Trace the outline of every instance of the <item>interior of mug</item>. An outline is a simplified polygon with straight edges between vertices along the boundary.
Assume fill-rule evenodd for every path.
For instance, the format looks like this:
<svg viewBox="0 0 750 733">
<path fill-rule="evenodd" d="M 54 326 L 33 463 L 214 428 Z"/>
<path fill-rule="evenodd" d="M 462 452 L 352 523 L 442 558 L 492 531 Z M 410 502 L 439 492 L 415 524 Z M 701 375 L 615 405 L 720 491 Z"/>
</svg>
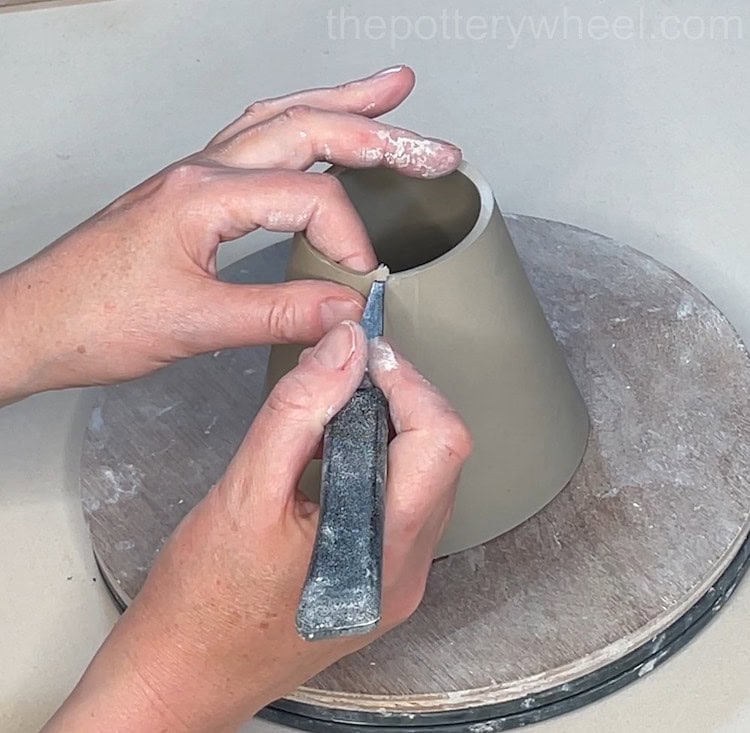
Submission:
<svg viewBox="0 0 750 733">
<path fill-rule="evenodd" d="M 446 254 L 466 237 L 477 222 L 481 206 L 481 197 L 474 182 L 460 170 L 438 179 L 421 179 L 409 178 L 393 170 L 381 168 L 354 170 L 340 170 L 338 176 L 364 223 L 380 263 L 387 265 L 392 273 L 400 272 L 422 266 Z"/>
</svg>

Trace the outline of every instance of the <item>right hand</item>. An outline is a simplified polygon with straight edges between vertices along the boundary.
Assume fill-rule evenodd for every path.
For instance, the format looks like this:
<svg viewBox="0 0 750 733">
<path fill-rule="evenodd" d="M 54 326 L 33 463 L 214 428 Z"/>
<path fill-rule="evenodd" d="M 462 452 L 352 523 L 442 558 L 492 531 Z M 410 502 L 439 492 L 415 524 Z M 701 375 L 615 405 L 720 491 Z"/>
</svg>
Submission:
<svg viewBox="0 0 750 733">
<path fill-rule="evenodd" d="M 347 402 L 362 379 L 368 358 L 368 346 L 363 329 L 352 321 L 335 326 L 275 387 L 221 481 L 182 522 L 159 556 L 143 589 L 115 628 L 68 704 L 81 716 L 64 719 L 72 730 L 82 720 L 95 720 L 101 730 L 119 730 L 113 717 L 119 701 L 130 731 L 170 730 L 201 731 L 233 730 L 262 707 L 293 690 L 326 667 L 407 619 L 421 602 L 435 549 L 450 517 L 459 473 L 472 448 L 467 428 L 442 395 L 381 339 L 369 345 L 369 373 L 388 399 L 395 436 L 389 447 L 383 570 L 383 620 L 375 634 L 318 642 L 303 641 L 296 633 L 295 616 L 317 529 L 318 508 L 298 493 L 299 477 L 318 447 L 327 421 Z M 143 718 L 137 716 L 133 698 L 143 700 Z"/>
</svg>

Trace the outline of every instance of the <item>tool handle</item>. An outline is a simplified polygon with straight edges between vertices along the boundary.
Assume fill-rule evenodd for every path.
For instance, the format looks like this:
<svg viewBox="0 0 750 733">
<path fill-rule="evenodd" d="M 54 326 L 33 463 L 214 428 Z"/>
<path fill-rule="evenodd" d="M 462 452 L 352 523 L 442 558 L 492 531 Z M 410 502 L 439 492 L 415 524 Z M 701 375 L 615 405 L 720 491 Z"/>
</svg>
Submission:
<svg viewBox="0 0 750 733">
<path fill-rule="evenodd" d="M 366 379 L 347 404 L 331 421 L 324 434 L 319 524 L 310 566 L 297 613 L 297 631 L 305 639 L 314 640 L 367 633 L 380 622 L 384 508 L 388 431 L 388 406 L 383 393 Z"/>
</svg>

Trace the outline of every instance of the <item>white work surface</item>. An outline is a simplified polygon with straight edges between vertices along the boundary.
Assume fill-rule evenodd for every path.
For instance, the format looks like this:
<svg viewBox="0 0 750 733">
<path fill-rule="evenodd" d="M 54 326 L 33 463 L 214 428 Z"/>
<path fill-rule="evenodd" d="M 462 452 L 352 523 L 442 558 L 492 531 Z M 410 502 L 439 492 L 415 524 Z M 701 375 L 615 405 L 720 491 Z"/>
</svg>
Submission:
<svg viewBox="0 0 750 733">
<path fill-rule="evenodd" d="M 264 4 L 239 0 L 107 0 L 0 12 L 0 270 L 24 259 L 156 169 L 199 146 L 254 99 L 302 87 L 342 81 L 402 61 L 415 66 L 419 81 L 415 94 L 394 117 L 401 125 L 456 141 L 489 178 L 503 209 L 574 223 L 639 247 L 669 264 L 701 287 L 726 313 L 750 342 L 750 205 L 750 8 L 746 0 L 651 1 L 647 15 L 679 15 L 665 27 L 670 38 L 627 37 L 628 21 L 619 20 L 617 35 L 603 40 L 600 21 L 580 40 L 576 16 L 639 17 L 639 3 L 622 0 L 572 0 L 566 4 L 537 0 L 452 3 L 383 1 L 341 4 L 296 0 Z M 79 504 L 78 459 L 91 393 L 43 395 L 0 411 L 0 582 L 0 731 L 36 731 L 65 697 L 117 616 L 96 570 Z M 750 730 L 750 585 L 747 581 L 714 623 L 679 655 L 637 683 L 595 705 L 533 728 L 540 733 L 672 733 L 738 733 Z M 713 15 L 741 17 L 744 38 L 731 38 L 673 39 L 681 23 L 693 38 Z M 496 39 L 468 40 L 465 18 L 507 15 L 527 28 L 516 45 L 504 20 L 495 21 Z M 410 38 L 393 42 L 363 37 L 366 16 L 396 17 L 399 31 L 417 24 Z M 528 23 L 568 13 L 567 29 L 535 39 Z M 275 239 L 260 234 L 227 251 L 224 263 Z M 430 38 L 441 17 L 448 13 L 447 38 Z M 256 721 L 247 731 L 270 731 L 275 727 Z M 454 12 L 465 16 L 455 39 Z M 360 21 L 347 21 L 341 39 L 340 13 Z M 369 25 L 371 36 L 380 33 L 377 19 Z M 483 26 L 472 20 L 475 38 Z"/>
</svg>

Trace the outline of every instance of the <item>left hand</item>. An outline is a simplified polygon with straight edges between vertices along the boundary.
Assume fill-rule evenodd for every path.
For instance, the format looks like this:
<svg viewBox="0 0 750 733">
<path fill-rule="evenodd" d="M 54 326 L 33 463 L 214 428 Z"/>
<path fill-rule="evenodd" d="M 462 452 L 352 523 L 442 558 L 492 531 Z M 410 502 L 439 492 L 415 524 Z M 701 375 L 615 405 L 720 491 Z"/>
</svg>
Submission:
<svg viewBox="0 0 750 733">
<path fill-rule="evenodd" d="M 216 280 L 216 255 L 219 244 L 260 228 L 286 232 L 306 230 L 311 243 L 334 260 L 365 272 L 377 264 L 364 226 L 338 181 L 328 174 L 302 172 L 321 159 L 348 167 L 390 166 L 409 176 L 432 177 L 444 175 L 458 167 L 461 155 L 457 147 L 371 120 L 399 105 L 413 88 L 414 74 L 405 66 L 338 87 L 307 91 L 254 104 L 201 151 L 161 171 L 24 264 L 0 277 L 0 330 L 4 338 L 4 353 L 0 371 L 0 404 L 38 391 L 121 381 L 141 376 L 183 357 L 224 348 L 284 342 L 314 343 L 337 322 L 361 317 L 362 298 L 351 289 L 333 283 L 298 282 L 267 286 L 229 284 Z"/>
</svg>

